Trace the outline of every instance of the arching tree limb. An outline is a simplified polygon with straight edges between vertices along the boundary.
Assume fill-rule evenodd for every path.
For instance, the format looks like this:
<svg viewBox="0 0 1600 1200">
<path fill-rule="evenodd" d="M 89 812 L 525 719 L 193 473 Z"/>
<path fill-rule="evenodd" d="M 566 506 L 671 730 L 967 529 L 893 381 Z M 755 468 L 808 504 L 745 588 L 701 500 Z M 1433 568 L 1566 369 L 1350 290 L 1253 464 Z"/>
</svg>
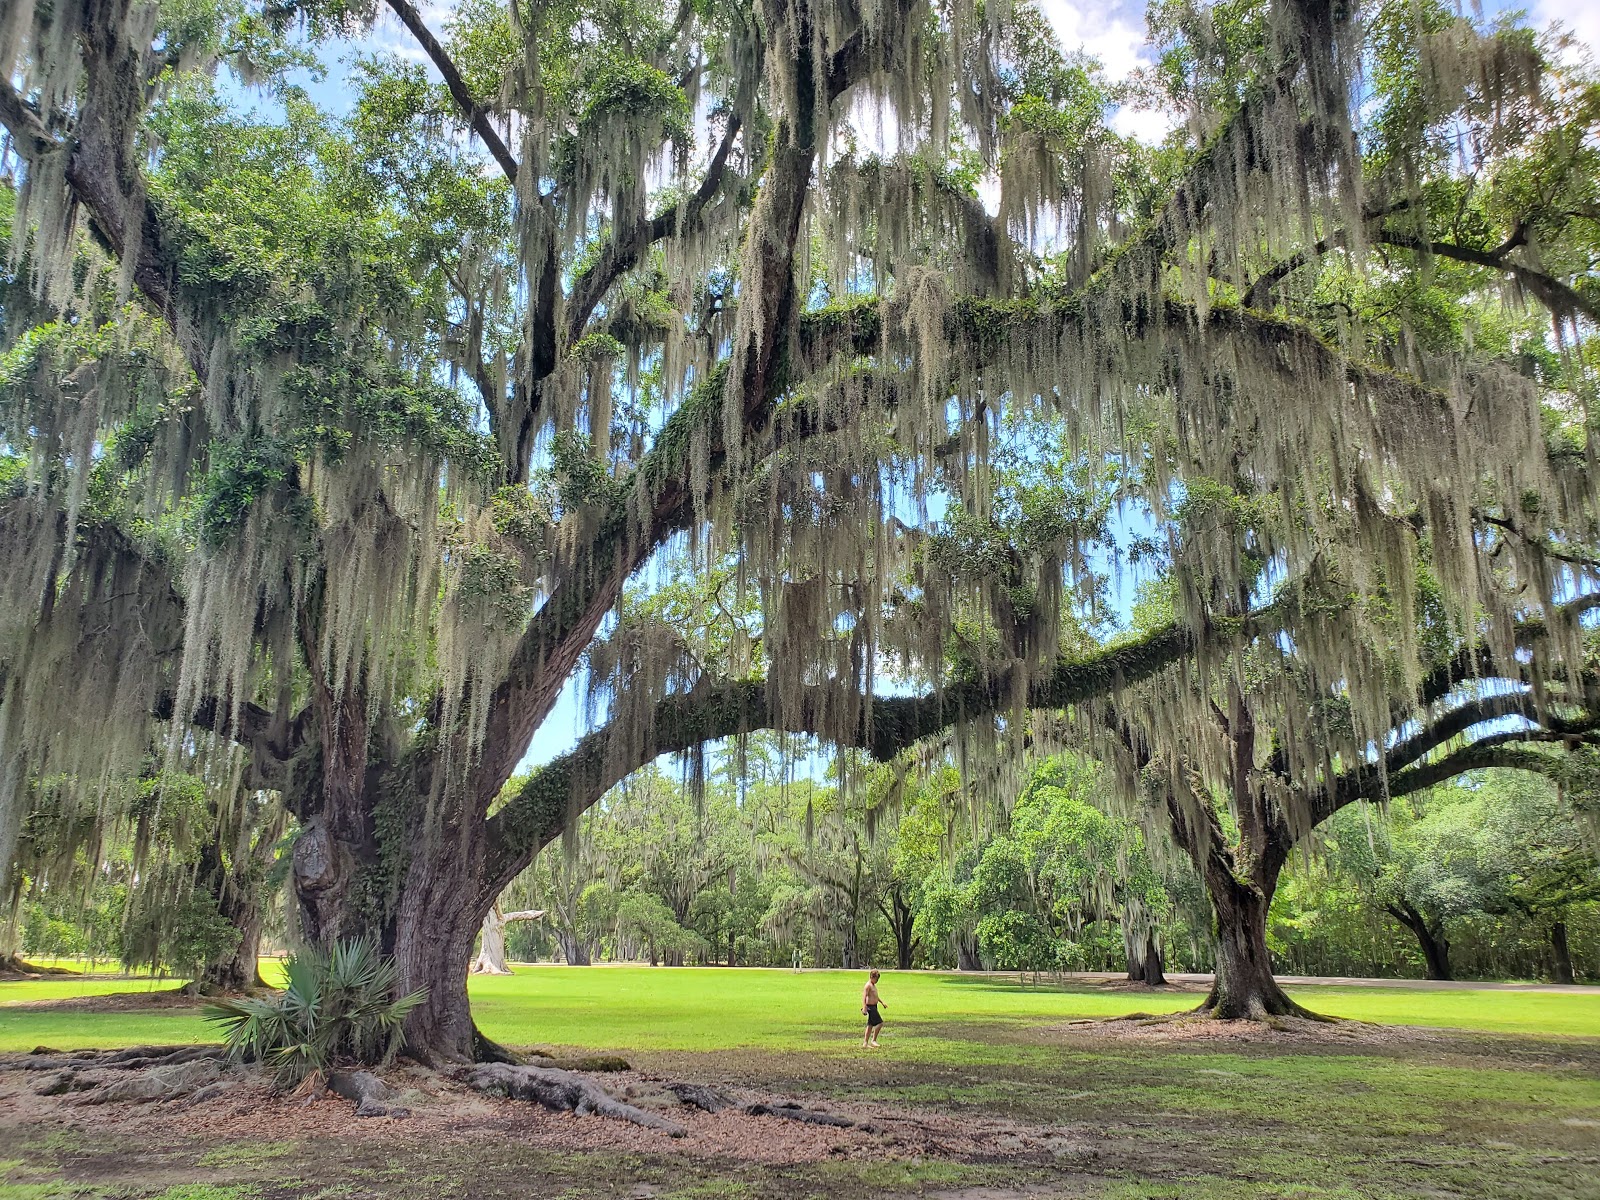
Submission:
<svg viewBox="0 0 1600 1200">
<path fill-rule="evenodd" d="M 803 693 L 799 709 L 776 711 L 765 684 L 759 681 L 710 684 L 656 703 L 648 730 L 627 731 L 608 726 L 588 735 L 570 752 L 537 771 L 520 792 L 489 820 L 487 902 L 577 815 L 597 801 L 620 780 L 661 755 L 685 750 L 712 741 L 765 729 L 815 735 L 839 745 L 864 749 L 882 762 L 927 737 L 964 721 L 1006 712 L 1061 709 L 1148 678 L 1194 651 L 1196 634 L 1176 622 L 1140 640 L 1081 659 L 1064 658 L 1020 695 L 1015 677 L 1007 671 L 981 681 L 947 686 L 941 692 L 908 696 L 855 697 L 851 703 L 861 717 L 852 729 L 836 729 L 829 717 L 842 699 L 837 689 L 813 688 Z M 1239 637 L 1247 627 L 1269 627 L 1276 618 L 1271 608 L 1242 621 L 1219 622 L 1205 636 L 1223 640 Z"/>
</svg>

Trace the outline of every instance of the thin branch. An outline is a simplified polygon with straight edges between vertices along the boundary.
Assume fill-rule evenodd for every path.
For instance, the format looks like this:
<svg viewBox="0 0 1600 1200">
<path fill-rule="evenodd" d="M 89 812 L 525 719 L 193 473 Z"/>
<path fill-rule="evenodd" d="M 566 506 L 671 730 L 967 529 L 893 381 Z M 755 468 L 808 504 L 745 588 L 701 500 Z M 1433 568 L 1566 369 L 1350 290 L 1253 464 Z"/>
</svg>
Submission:
<svg viewBox="0 0 1600 1200">
<path fill-rule="evenodd" d="M 1595 569 L 1600 569 L 1600 558 L 1562 551 L 1543 541 L 1530 535 L 1509 518 L 1494 516 L 1481 509 L 1473 509 L 1472 516 L 1476 519 L 1501 529 L 1544 556 L 1571 565 Z"/>
<path fill-rule="evenodd" d="M 1558 316 L 1580 313 L 1596 324 L 1600 324 L 1600 308 L 1571 286 L 1549 274 L 1508 258 L 1511 251 L 1523 243 L 1513 238 L 1497 250 L 1483 251 L 1445 241 L 1427 241 L 1412 235 L 1380 230 L 1374 237 L 1379 243 L 1508 273 Z"/>
<path fill-rule="evenodd" d="M 490 120 L 488 111 L 475 99 L 456 66 L 429 29 L 409 0 L 386 0 L 389 6 L 412 34 L 440 74 L 457 106 L 497 163 L 508 181 L 515 184 L 519 166 Z"/>
<path fill-rule="evenodd" d="M 721 188 L 731 150 L 741 127 L 738 114 L 731 114 L 722 138 L 708 166 L 699 188 L 684 201 L 672 205 L 648 221 L 642 221 L 624 236 L 621 231 L 614 231 L 610 242 L 596 259 L 574 278 L 567 318 L 567 340 L 569 345 L 578 341 L 596 306 L 619 277 L 634 266 L 645 249 L 656 242 L 691 229 L 710 201 Z"/>
</svg>

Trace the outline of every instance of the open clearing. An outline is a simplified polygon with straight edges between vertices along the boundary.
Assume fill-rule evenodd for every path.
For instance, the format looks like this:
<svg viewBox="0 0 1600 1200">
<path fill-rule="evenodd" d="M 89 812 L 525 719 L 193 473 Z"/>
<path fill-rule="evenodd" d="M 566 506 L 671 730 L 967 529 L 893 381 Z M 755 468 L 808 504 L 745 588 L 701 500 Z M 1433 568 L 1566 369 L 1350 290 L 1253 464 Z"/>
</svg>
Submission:
<svg viewBox="0 0 1600 1200">
<path fill-rule="evenodd" d="M 279 1197 L 542 1196 L 628 1200 L 761 1196 L 931 1195 L 941 1200 L 1021 1200 L 1022 1196 L 1149 1197 L 1600 1197 L 1600 994 L 1303 987 L 1298 997 L 1324 1013 L 1432 1029 L 1331 1026 L 1309 1037 L 1148 1041 L 1136 1025 L 1071 1025 L 1071 1021 L 1192 1006 L 1192 994 L 1019 985 L 1015 978 L 891 973 L 883 988 L 889 1022 L 879 1053 L 858 1050 L 856 973 L 539 967 L 472 983 L 475 1010 L 487 1033 L 512 1045 L 623 1053 L 633 1070 L 599 1078 L 615 1092 L 650 1097 L 661 1080 L 709 1081 L 864 1119 L 870 1129 L 836 1130 L 741 1114 L 675 1114 L 691 1131 L 683 1140 L 623 1124 L 458 1093 L 412 1069 L 394 1073 L 397 1086 L 419 1088 L 410 1120 L 357 1120 L 341 1099 L 299 1105 L 250 1088 L 179 1113 L 158 1106 L 82 1108 L 33 1095 L 37 1079 L 19 1071 L 0 1072 L 0 1200 L 123 1196 L 191 1200 L 275 1200 Z M 98 1001 L 60 1001 L 151 986 L 148 981 L 56 979 L 0 984 L 0 1049 L 207 1040 L 209 1030 L 192 1007 L 93 1012 Z"/>
</svg>

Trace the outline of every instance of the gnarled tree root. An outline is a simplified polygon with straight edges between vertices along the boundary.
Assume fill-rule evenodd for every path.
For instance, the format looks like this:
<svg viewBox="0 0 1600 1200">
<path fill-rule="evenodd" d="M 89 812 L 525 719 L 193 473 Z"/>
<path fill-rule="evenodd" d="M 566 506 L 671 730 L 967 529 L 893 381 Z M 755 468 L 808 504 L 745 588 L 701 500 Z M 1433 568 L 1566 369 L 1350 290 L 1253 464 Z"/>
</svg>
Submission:
<svg viewBox="0 0 1600 1200">
<path fill-rule="evenodd" d="M 84 1050 L 61 1052 L 41 1047 L 20 1063 L 21 1070 L 36 1071 L 95 1068 L 100 1069 L 134 1070 L 160 1066 L 172 1066 L 199 1060 L 222 1060 L 227 1056 L 225 1047 L 218 1045 L 174 1045 L 158 1046 L 144 1045 L 113 1051 Z"/>
<path fill-rule="evenodd" d="M 714 1114 L 734 1107 L 750 1116 L 769 1116 L 829 1127 L 861 1130 L 865 1132 L 879 1132 L 878 1127 L 870 1123 L 830 1113 L 807 1109 L 794 1102 L 760 1102 L 741 1104 L 726 1092 L 714 1087 L 681 1082 L 664 1084 L 665 1089 L 678 1097 L 682 1103 Z"/>
<path fill-rule="evenodd" d="M 0 978 L 20 977 L 25 978 L 50 975 L 72 975 L 78 973 L 70 968 L 47 966 L 27 962 L 19 955 L 0 956 Z"/>
<path fill-rule="evenodd" d="M 1283 1029 L 1282 1018 L 1293 1018 L 1324 1023 L 1337 1023 L 1340 1018 L 1317 1013 L 1302 1006 L 1280 993 L 1269 1001 L 1254 999 L 1245 1004 L 1223 1005 L 1213 993 L 1195 1009 L 1173 1015 L 1191 1019 L 1228 1020 L 1248 1020 L 1262 1023 L 1272 1028 Z"/>
<path fill-rule="evenodd" d="M 464 1076 L 469 1086 L 484 1092 L 503 1094 L 513 1099 L 536 1102 L 554 1111 L 569 1111 L 581 1115 L 591 1114 L 627 1121 L 677 1137 L 686 1136 L 686 1127 L 655 1114 L 617 1100 L 592 1081 L 567 1071 L 553 1068 L 490 1063 L 474 1067 Z"/>
<path fill-rule="evenodd" d="M 740 1107 L 737 1102 L 727 1093 L 715 1087 L 684 1082 L 671 1082 L 663 1085 L 664 1089 L 676 1096 L 683 1104 L 714 1114 L 729 1108 Z"/>
<path fill-rule="evenodd" d="M 806 1109 L 795 1103 L 781 1103 L 777 1104 L 756 1103 L 745 1106 L 744 1111 L 751 1116 L 773 1116 L 805 1123 L 840 1128 L 851 1128 L 876 1133 L 877 1127 L 867 1123 L 829 1113 Z"/>
<path fill-rule="evenodd" d="M 359 1117 L 410 1117 L 410 1109 L 386 1103 L 392 1098 L 392 1092 L 384 1082 L 370 1072 L 336 1070 L 329 1073 L 326 1079 L 326 1089 L 357 1104 L 355 1115 Z"/>
<path fill-rule="evenodd" d="M 147 1103 L 164 1102 L 184 1099 L 221 1081 L 232 1070 L 224 1062 L 213 1059 L 193 1059 L 179 1063 L 155 1067 L 104 1083 L 85 1091 L 71 1102 L 83 1105 L 96 1105 L 117 1102 Z"/>
</svg>

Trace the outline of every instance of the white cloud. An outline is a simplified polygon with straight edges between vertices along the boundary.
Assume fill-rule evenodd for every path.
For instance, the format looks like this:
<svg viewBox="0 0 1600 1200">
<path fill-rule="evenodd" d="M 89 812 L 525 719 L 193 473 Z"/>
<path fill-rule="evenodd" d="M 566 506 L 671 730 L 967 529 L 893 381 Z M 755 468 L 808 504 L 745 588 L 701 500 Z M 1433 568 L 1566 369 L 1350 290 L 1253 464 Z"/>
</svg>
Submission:
<svg viewBox="0 0 1600 1200">
<path fill-rule="evenodd" d="M 1142 64 L 1145 38 L 1142 24 L 1108 12 L 1108 5 L 1083 3 L 1079 0 L 1041 0 L 1040 9 L 1053 26 L 1064 49 L 1069 52 L 1082 51 L 1099 61 L 1110 79 L 1120 83 Z"/>
<path fill-rule="evenodd" d="M 1178 123 L 1178 114 L 1170 110 L 1136 108 L 1124 105 L 1117 110 L 1110 121 L 1112 128 L 1121 135 L 1151 145 L 1160 144 Z"/>
<path fill-rule="evenodd" d="M 1080 51 L 1097 60 L 1110 81 L 1121 83 L 1149 61 L 1143 22 L 1115 13 L 1105 4 L 1094 4 L 1084 0 L 1041 0 L 1041 10 L 1055 29 L 1063 49 L 1070 53 Z M 1161 141 L 1177 122 L 1177 114 L 1166 110 L 1141 109 L 1125 106 L 1115 113 L 1111 121 L 1112 127 L 1120 134 L 1153 144 Z"/>
<path fill-rule="evenodd" d="M 1582 43 L 1591 56 L 1600 58 L 1600 6 L 1588 0 L 1538 0 L 1530 14 L 1531 22 L 1536 28 L 1545 29 L 1557 23 Z"/>
</svg>

